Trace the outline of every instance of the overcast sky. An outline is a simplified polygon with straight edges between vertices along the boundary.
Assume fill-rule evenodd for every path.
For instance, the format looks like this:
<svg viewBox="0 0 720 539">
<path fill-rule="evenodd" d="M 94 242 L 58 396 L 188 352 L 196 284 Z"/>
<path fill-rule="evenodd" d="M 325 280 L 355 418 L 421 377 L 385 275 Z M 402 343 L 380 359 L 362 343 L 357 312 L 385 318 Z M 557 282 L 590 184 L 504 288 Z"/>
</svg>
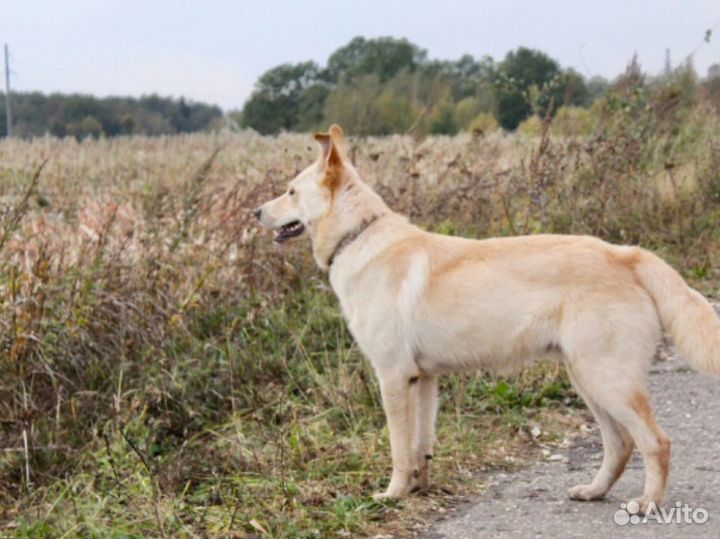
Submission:
<svg viewBox="0 0 720 539">
<path fill-rule="evenodd" d="M 545 2 L 526 0 L 355 0 L 256 0 L 252 1 L 112 0 L 0 0 L 0 42 L 10 45 L 13 88 L 18 91 L 77 92 L 101 95 L 141 95 L 153 92 L 215 103 L 226 109 L 240 108 L 261 72 L 281 63 L 314 60 L 323 65 L 329 54 L 356 35 L 405 37 L 427 50 L 430 58 L 456 59 L 466 52 L 479 58 L 488 54 L 497 60 L 519 45 L 537 48 L 587 76 L 600 75 L 611 78 L 621 72 L 635 52 L 646 72 L 661 72 L 667 47 L 674 66 L 693 52 L 694 67 L 704 77 L 709 65 L 720 61 L 720 2 L 716 0 L 557 0 Z M 702 40 L 706 30 L 715 26 L 715 34 L 708 44 Z"/>
</svg>

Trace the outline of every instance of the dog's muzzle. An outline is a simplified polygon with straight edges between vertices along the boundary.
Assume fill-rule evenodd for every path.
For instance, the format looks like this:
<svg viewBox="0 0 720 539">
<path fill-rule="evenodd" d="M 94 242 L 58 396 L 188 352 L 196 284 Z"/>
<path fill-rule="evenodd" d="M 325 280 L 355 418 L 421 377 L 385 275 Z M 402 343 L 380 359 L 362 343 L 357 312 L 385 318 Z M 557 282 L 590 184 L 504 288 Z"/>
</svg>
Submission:
<svg viewBox="0 0 720 539">
<path fill-rule="evenodd" d="M 274 231 L 274 236 L 273 240 L 277 243 L 282 243 L 294 237 L 300 236 L 304 232 L 305 228 L 301 222 L 296 220 L 284 225 L 278 229 Z"/>
</svg>

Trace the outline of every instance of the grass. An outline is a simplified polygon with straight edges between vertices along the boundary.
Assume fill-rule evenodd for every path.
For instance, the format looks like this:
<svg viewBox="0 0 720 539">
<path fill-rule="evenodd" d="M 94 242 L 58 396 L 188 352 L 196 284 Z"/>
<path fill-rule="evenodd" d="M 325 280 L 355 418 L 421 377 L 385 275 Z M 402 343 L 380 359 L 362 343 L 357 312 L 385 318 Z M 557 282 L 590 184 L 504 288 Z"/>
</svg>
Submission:
<svg viewBox="0 0 720 539">
<path fill-rule="evenodd" d="M 407 529 L 424 521 L 407 508 L 428 510 L 446 503 L 447 494 L 471 493 L 468 481 L 474 471 L 511 467 L 538 443 L 528 433 L 531 425 L 539 425 L 547 433 L 554 433 L 558 422 L 573 425 L 559 409 L 572 394 L 555 367 L 542 365 L 516 383 L 477 377 L 448 379 L 440 421 L 442 442 L 434 462 L 438 483 L 431 495 L 400 504 L 372 502 L 370 494 L 383 488 L 389 472 L 389 450 L 377 389 L 368 365 L 352 345 L 328 292 L 319 292 L 307 298 L 302 314 L 281 309 L 269 313 L 256 333 L 247 336 L 259 357 L 277 358 L 280 373 L 271 376 L 248 406 L 240 395 L 222 422 L 196 417 L 197 425 L 181 433 L 169 432 L 146 395 L 143 405 L 137 399 L 137 388 L 123 389 L 120 379 L 113 398 L 118 414 L 97 426 L 92 439 L 80 449 L 69 476 L 26 494 L 15 532 L 20 537 L 79 535 L 91 537 L 154 535 L 162 529 L 167 536 L 221 536 L 259 533 L 271 536 L 325 536 L 343 532 L 354 534 Z M 227 377 L 235 375 L 241 392 L 243 376 L 230 373 L 225 350 L 187 366 L 182 364 L 167 376 L 185 392 L 212 394 L 211 384 L 198 380 L 225 371 Z M 182 377 L 192 378 L 193 388 Z M 182 405 L 182 393 L 174 398 Z"/>
<path fill-rule="evenodd" d="M 265 138 L 249 133 L 74 141 L 48 138 L 0 141 L 0 448 L 0 531 L 16 537 L 122 537 L 333 536 L 413 533 L 421 529 L 428 517 L 483 487 L 478 472 L 512 468 L 576 430 L 586 415 L 557 364 L 542 363 L 511 380 L 482 375 L 446 377 L 443 382 L 433 490 L 400 502 L 374 503 L 370 497 L 388 481 L 390 464 L 386 429 L 373 373 L 352 342 L 326 279 L 316 270 L 305 246 L 278 250 L 255 224 L 250 209 L 277 192 L 314 157 L 313 142 L 304 134 Z M 478 237 L 544 232 L 595 234 L 617 243 L 637 243 L 658 251 L 702 292 L 716 294 L 720 280 L 720 114 L 682 72 L 663 87 L 649 88 L 631 80 L 620 83 L 595 109 L 591 136 L 555 136 L 548 120 L 540 137 L 495 133 L 489 137 L 352 139 L 350 151 L 362 175 L 397 209 L 432 231 Z"/>
</svg>

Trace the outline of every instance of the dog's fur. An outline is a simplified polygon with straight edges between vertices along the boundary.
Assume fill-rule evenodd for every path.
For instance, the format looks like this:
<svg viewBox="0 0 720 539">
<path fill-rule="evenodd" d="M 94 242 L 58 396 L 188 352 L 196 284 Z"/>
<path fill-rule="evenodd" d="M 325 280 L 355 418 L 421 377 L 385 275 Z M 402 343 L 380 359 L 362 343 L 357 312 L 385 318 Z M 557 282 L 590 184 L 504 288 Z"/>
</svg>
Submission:
<svg viewBox="0 0 720 539">
<path fill-rule="evenodd" d="M 554 354 L 562 358 L 573 382 L 600 424 L 605 457 L 593 482 L 569 489 L 573 500 L 593 500 L 605 495 L 622 473 L 636 445 L 643 456 L 646 474 L 644 494 L 637 500 L 642 509 L 662 500 L 669 469 L 671 441 L 655 422 L 644 382 L 662 328 L 666 328 L 689 364 L 701 370 L 720 374 L 720 322 L 709 303 L 660 258 L 642 248 L 612 245 L 591 236 L 538 235 L 476 241 L 424 232 L 394 212 L 363 182 L 344 153 L 342 129 L 333 125 L 327 134 L 315 134 L 320 150 L 318 160 L 290 183 L 290 191 L 255 210 L 263 225 L 276 230 L 296 221 L 288 234 L 293 238 L 310 237 L 316 262 L 328 274 L 352 333 L 377 373 L 390 434 L 393 470 L 388 489 L 377 497 L 399 497 L 427 485 L 434 435 L 438 374 L 475 368 L 504 373 L 514 372 L 538 356 Z M 276 241 L 288 240 L 281 231 Z"/>
</svg>

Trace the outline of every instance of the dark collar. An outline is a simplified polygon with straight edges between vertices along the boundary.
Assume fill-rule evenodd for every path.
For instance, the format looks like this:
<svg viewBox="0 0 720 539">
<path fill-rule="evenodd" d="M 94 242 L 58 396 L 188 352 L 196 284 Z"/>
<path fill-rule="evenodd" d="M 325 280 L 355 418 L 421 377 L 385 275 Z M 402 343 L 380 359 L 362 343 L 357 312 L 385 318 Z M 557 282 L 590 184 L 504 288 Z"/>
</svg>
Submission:
<svg viewBox="0 0 720 539">
<path fill-rule="evenodd" d="M 336 245 L 329 258 L 327 265 L 329 269 L 331 267 L 335 259 L 342 251 L 345 248 L 358 238 L 365 230 L 383 215 L 373 215 L 370 217 L 365 219 L 356 227 L 344 235 Z"/>
</svg>

